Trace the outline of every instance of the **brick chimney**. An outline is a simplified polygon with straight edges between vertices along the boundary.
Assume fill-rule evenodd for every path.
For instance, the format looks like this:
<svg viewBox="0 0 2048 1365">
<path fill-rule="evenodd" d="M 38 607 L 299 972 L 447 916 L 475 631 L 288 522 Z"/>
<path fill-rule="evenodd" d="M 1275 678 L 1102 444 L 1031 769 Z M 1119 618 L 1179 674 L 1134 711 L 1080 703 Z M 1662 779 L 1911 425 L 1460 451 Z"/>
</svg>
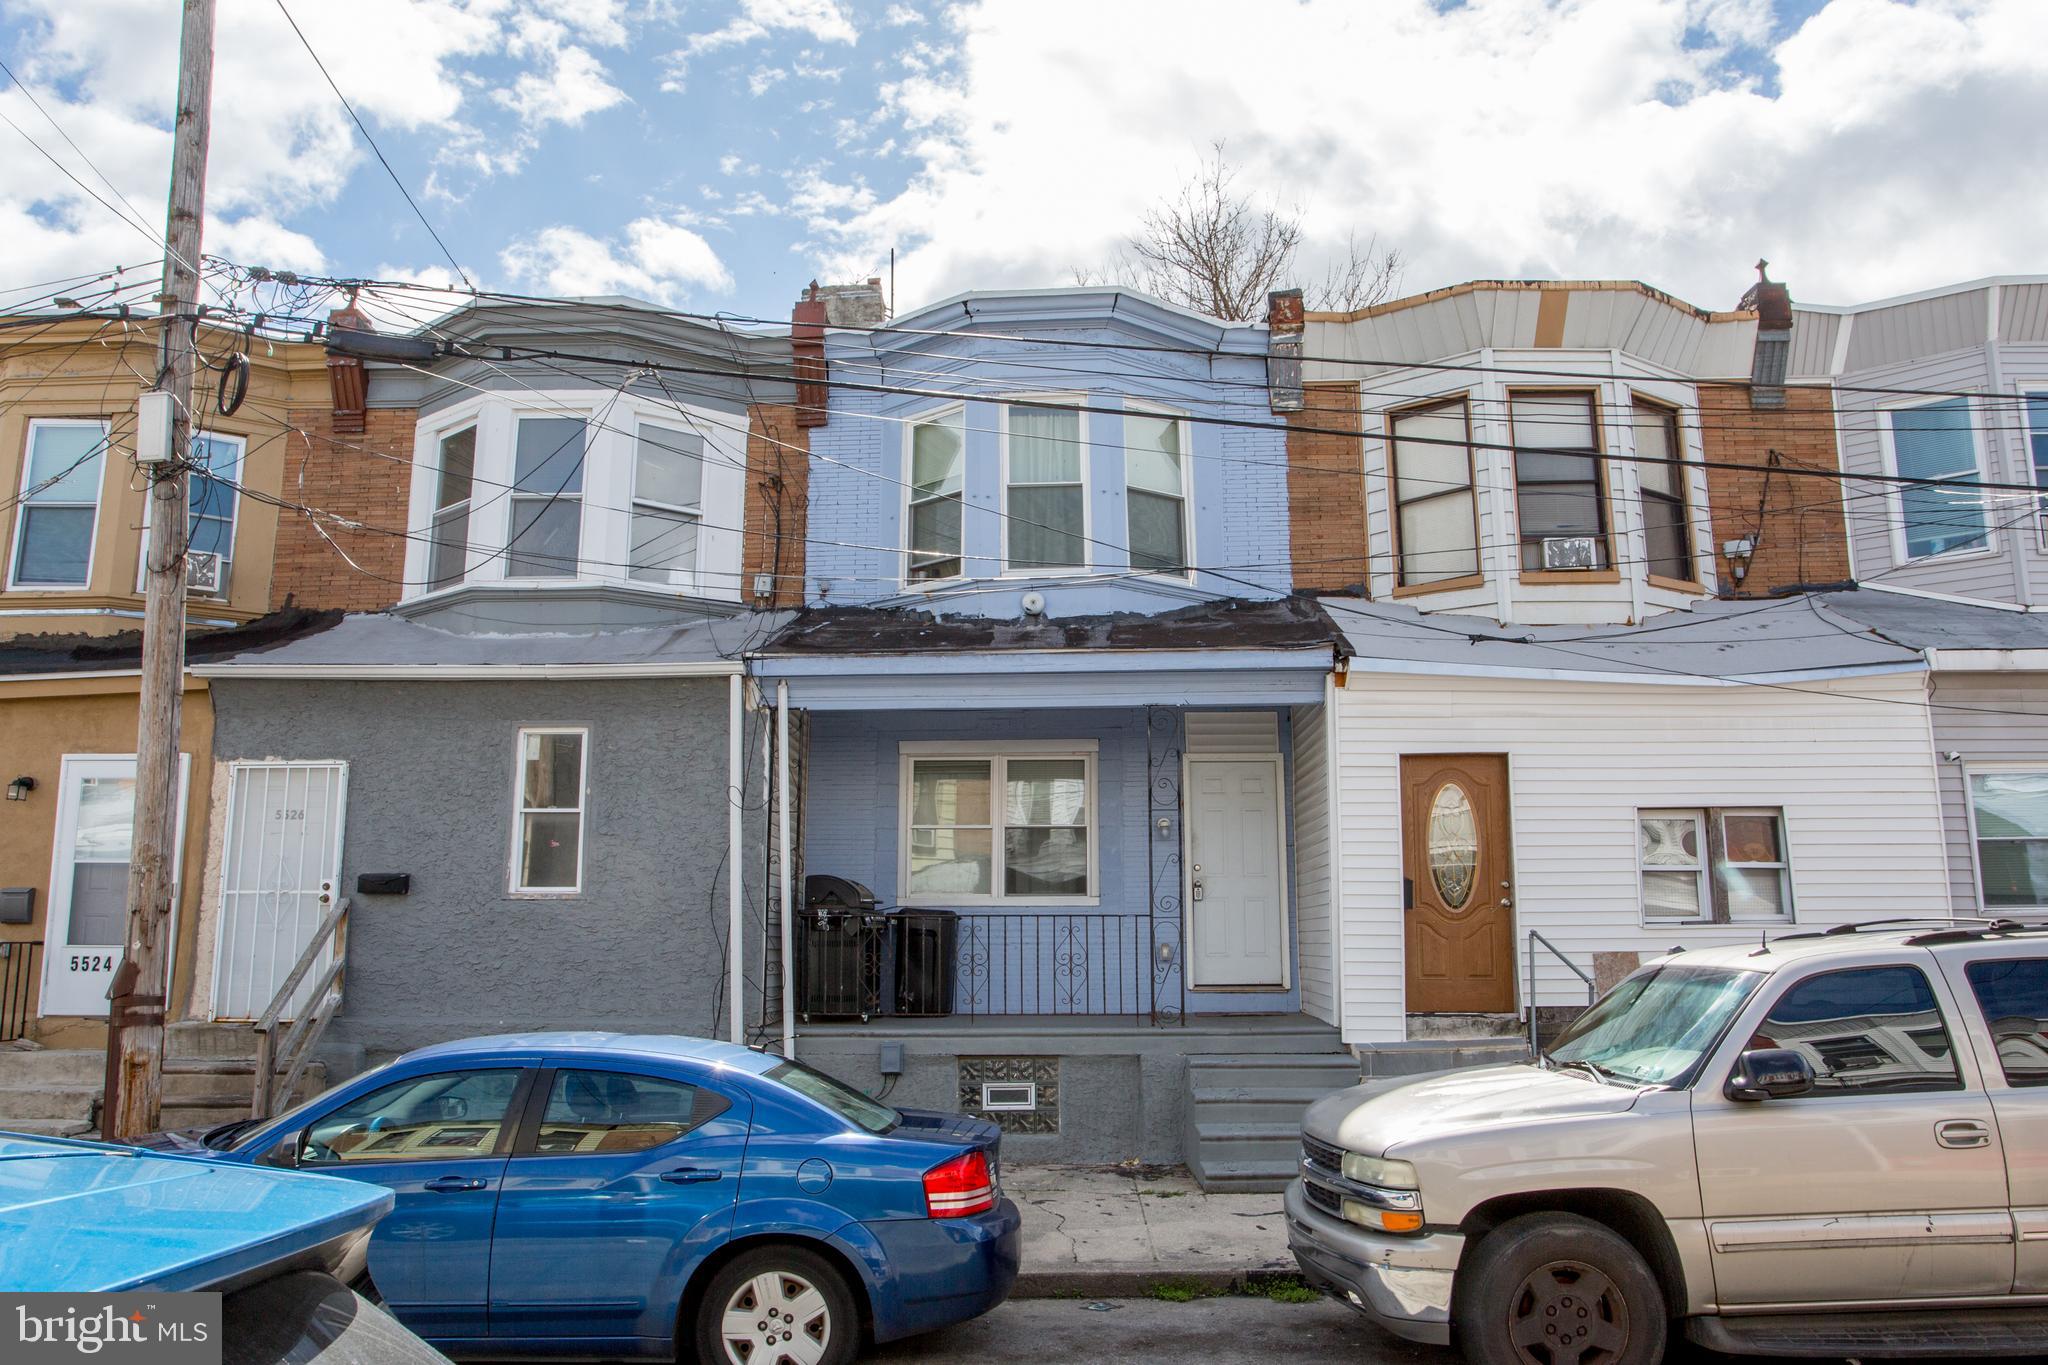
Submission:
<svg viewBox="0 0 2048 1365">
<path fill-rule="evenodd" d="M 1267 365 L 1270 409 L 1276 413 L 1302 412 L 1305 405 L 1302 364 L 1305 318 L 1303 291 L 1299 289 L 1272 291 L 1268 297 L 1267 323 L 1269 332 Z"/>
<path fill-rule="evenodd" d="M 337 434 L 361 434 L 366 430 L 367 378 L 365 365 L 361 357 L 337 354 L 330 350 L 326 360 L 330 384 L 333 431 Z M 351 300 L 347 306 L 331 311 L 327 323 L 330 334 L 338 330 L 375 331 L 370 318 Z"/>
<path fill-rule="evenodd" d="M 1793 324 L 1793 309 L 1788 286 L 1768 279 L 1766 259 L 1757 261 L 1758 281 L 1744 295 L 1739 306 L 1742 310 L 1754 310 L 1758 316 L 1758 327 L 1753 351 L 1750 393 L 1750 404 L 1753 409 L 1783 409 L 1786 405 L 1785 389 Z"/>
</svg>

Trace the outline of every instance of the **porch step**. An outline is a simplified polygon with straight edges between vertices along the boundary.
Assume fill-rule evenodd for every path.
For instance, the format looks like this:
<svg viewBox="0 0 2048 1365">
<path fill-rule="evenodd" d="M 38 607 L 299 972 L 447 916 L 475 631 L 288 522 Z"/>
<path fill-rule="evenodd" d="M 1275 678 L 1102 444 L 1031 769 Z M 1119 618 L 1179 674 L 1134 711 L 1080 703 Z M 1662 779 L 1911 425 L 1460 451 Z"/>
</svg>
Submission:
<svg viewBox="0 0 2048 1365">
<path fill-rule="evenodd" d="M 1358 1051 L 1360 1067 L 1367 1078 L 1414 1077 L 1437 1072 L 1479 1066 L 1510 1065 L 1530 1059 L 1528 1041 L 1519 1037 L 1488 1037 L 1457 1040 L 1414 1040 L 1361 1046 Z"/>
<path fill-rule="evenodd" d="M 11 1118 L 0 1121 L 0 1130 L 29 1136 L 52 1137 L 77 1137 L 96 1139 L 98 1134 L 91 1124 L 84 1120 Z"/>
<path fill-rule="evenodd" d="M 0 1085 L 0 1128 L 13 1128 L 18 1120 L 42 1121 L 61 1120 L 82 1123 L 89 1122 L 94 1102 L 99 1097 L 100 1087 L 16 1085 Z"/>
<path fill-rule="evenodd" d="M 1493 1039 L 1521 1035 L 1523 1028 L 1521 1016 L 1511 1013 L 1415 1013 L 1406 1016 L 1406 1037 L 1412 1041 L 1468 1040 Z"/>
<path fill-rule="evenodd" d="M 1190 1170 L 1204 1190 L 1279 1191 L 1294 1174 L 1299 1159 L 1300 1121 L 1307 1107 L 1331 1093 L 1360 1083 L 1360 1065 L 1349 1052 L 1333 1051 L 1281 1055 L 1238 1052 L 1189 1056 L 1187 1121 L 1185 1149 Z"/>
<path fill-rule="evenodd" d="M 35 1085 L 91 1085 L 96 1090 L 104 1080 L 106 1061 L 104 1051 L 96 1049 L 23 1049 L 0 1047 L 0 1087 Z"/>
<path fill-rule="evenodd" d="M 105 1077 L 105 1053 L 97 1049 L 0 1049 L 0 1130 L 66 1135 L 89 1130 Z M 167 1129 L 203 1126 L 247 1117 L 253 1092 L 255 1065 L 253 1057 L 172 1055 L 165 1062 L 161 1123 Z M 327 1089 L 326 1066 L 316 1061 L 308 1065 L 295 1086 L 291 1104 Z M 184 1041 L 173 1028 L 173 1046 Z"/>
<path fill-rule="evenodd" d="M 1296 1174 L 1297 1160 L 1291 1157 L 1283 1161 L 1277 1160 L 1219 1161 L 1204 1164 L 1197 1175 L 1198 1184 L 1207 1192 L 1256 1193 L 1279 1193 Z"/>
</svg>

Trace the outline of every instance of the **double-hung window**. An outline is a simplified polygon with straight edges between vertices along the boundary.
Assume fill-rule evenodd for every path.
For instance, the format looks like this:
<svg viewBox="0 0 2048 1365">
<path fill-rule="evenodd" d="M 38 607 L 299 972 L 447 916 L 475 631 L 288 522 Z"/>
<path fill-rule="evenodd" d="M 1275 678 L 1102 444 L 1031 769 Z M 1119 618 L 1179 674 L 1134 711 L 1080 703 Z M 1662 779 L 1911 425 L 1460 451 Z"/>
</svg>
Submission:
<svg viewBox="0 0 2048 1365">
<path fill-rule="evenodd" d="M 1970 774 L 1970 789 L 1982 902 L 1985 909 L 2048 908 L 2048 770 L 2028 771 L 1981 771 Z"/>
<path fill-rule="evenodd" d="M 34 419 L 29 424 L 11 570 L 12 585 L 29 588 L 81 588 L 88 585 L 108 428 L 104 422 Z"/>
<path fill-rule="evenodd" d="M 1676 410 L 1638 398 L 1632 408 L 1637 473 L 1646 546 L 1647 573 L 1690 584 L 1696 577 L 1687 492 L 1687 471 Z"/>
<path fill-rule="evenodd" d="M 1988 522 L 1983 490 L 1939 487 L 1940 482 L 1981 480 L 1982 473 L 1969 398 L 1957 397 L 1917 406 L 1891 409 L 1886 414 L 1895 474 L 1934 483 L 1902 486 L 1899 493 L 1904 557 L 1909 560 L 1983 549 L 1988 543 Z"/>
<path fill-rule="evenodd" d="M 1127 528 L 1132 569 L 1178 575 L 1188 573 L 1186 426 L 1180 418 L 1131 412 L 1124 418 L 1127 474 Z"/>
<path fill-rule="evenodd" d="M 1095 753 L 1092 746 L 1017 747 L 1007 751 L 970 745 L 963 749 L 905 752 L 904 761 L 902 903 L 937 905 L 1083 901 L 1096 896 L 1095 817 Z"/>
<path fill-rule="evenodd" d="M 1647 923 L 1734 923 L 1783 921 L 1792 917 L 1792 888 L 1781 810 L 1760 808 L 1647 809 L 1638 813 L 1639 874 L 1643 917 Z"/>
<path fill-rule="evenodd" d="M 2034 485 L 2048 495 L 2048 392 L 2036 392 L 2025 395 L 2026 417 L 2032 474 Z M 2048 509 L 2048 500 L 2037 496 L 2036 503 L 2037 514 Z"/>
<path fill-rule="evenodd" d="M 571 894 L 580 890 L 582 861 L 588 731 L 580 729 L 523 729 L 519 732 L 512 887 L 514 893 Z"/>
<path fill-rule="evenodd" d="M 696 577 L 705 447 L 701 435 L 664 426 L 642 423 L 637 433 L 631 524 L 630 575 L 633 580 L 686 588 L 693 585 Z"/>
<path fill-rule="evenodd" d="M 1575 391 L 1517 391 L 1509 395 L 1522 569 L 1526 571 L 1580 571 L 1612 568 L 1595 394 Z"/>
<path fill-rule="evenodd" d="M 1398 587 L 1418 587 L 1474 577 L 1480 573 L 1472 461 L 1466 400 L 1462 397 L 1390 414 L 1390 470 L 1396 529 Z"/>
<path fill-rule="evenodd" d="M 219 562 L 217 581 L 223 593 L 229 581 L 237 506 L 237 489 L 241 480 L 246 444 L 245 438 L 211 433 L 194 433 L 191 439 L 192 468 L 188 485 L 189 515 L 189 546 L 190 552 L 215 556 Z"/>
<path fill-rule="evenodd" d="M 478 428 L 473 424 L 439 438 L 435 502 L 430 531 L 429 589 L 437 589 L 461 582 L 465 575 Z"/>
<path fill-rule="evenodd" d="M 910 458 L 906 580 L 916 582 L 952 578 L 962 575 L 962 494 L 964 486 L 964 412 L 959 408 L 912 424 L 909 430 Z"/>
<path fill-rule="evenodd" d="M 1080 412 L 1073 408 L 1014 403 L 1006 407 L 1007 464 L 1005 506 L 1008 569 L 1027 572 L 1085 567 L 1087 562 L 1084 457 Z"/>
<path fill-rule="evenodd" d="M 508 578 L 576 577 L 580 552 L 583 477 L 588 423 L 582 417 L 521 417 L 517 420 L 514 456 L 514 490 L 510 498 L 510 522 L 505 571 Z"/>
</svg>

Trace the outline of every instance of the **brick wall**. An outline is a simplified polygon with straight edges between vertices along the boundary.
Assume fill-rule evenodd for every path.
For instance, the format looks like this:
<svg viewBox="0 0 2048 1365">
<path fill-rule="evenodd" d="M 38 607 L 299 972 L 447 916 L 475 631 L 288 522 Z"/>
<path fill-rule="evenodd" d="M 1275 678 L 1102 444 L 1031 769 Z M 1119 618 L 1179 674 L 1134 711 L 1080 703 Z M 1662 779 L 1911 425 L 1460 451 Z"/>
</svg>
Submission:
<svg viewBox="0 0 2048 1365">
<path fill-rule="evenodd" d="M 337 434 L 330 408 L 292 409 L 287 419 L 296 430 L 286 436 L 280 496 L 287 502 L 330 511 L 378 529 L 354 532 L 323 521 L 331 545 L 307 516 L 293 510 L 280 510 L 270 596 L 273 610 L 290 598 L 303 607 L 371 611 L 390 606 L 400 595 L 404 574 L 408 504 L 416 413 L 410 409 L 370 409 L 360 433 Z"/>
<path fill-rule="evenodd" d="M 1742 470 L 1707 470 L 1717 572 L 1725 585 L 1734 582 L 1721 546 L 1733 539 L 1754 538 L 1755 548 L 1746 577 L 1733 591 L 1739 596 L 1764 596 L 1774 588 L 1799 583 L 1830 583 L 1849 579 L 1850 569 L 1842 502 L 1844 486 L 1836 480 L 1773 472 L 1773 451 L 1779 465 L 1838 470 L 1831 390 L 1789 387 L 1784 410 L 1751 410 L 1746 385 L 1701 384 L 1698 389 L 1705 460 L 1749 466 Z"/>
<path fill-rule="evenodd" d="M 805 596 L 806 546 L 809 494 L 809 431 L 798 426 L 794 405 L 758 405 L 750 407 L 747 449 L 747 481 L 745 489 L 742 600 L 755 605 L 801 607 Z M 777 574 L 772 599 L 754 598 L 754 576 L 763 573 Z"/>
<path fill-rule="evenodd" d="M 1290 429 L 1287 439 L 1288 491 L 1293 587 L 1298 591 L 1366 591 L 1369 555 L 1364 506 L 1363 448 L 1360 436 L 1324 434 L 1330 429 L 1354 433 L 1361 431 L 1358 388 L 1355 382 L 1322 382 L 1305 384 L 1305 410 L 1288 416 Z"/>
</svg>

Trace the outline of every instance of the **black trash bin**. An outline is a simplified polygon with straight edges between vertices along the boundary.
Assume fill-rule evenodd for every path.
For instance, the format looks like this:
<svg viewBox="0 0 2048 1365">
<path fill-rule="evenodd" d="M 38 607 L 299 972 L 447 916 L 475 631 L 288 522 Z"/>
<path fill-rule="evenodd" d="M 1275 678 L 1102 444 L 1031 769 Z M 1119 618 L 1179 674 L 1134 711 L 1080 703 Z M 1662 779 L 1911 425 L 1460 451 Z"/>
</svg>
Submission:
<svg viewBox="0 0 2048 1365">
<path fill-rule="evenodd" d="M 889 916 L 895 987 L 894 994 L 895 1013 L 904 1016 L 946 1017 L 954 1012 L 958 948 L 958 915 L 948 910 L 900 910 Z"/>
<path fill-rule="evenodd" d="M 797 1008 L 806 1023 L 814 1019 L 856 1019 L 865 1022 L 884 1011 L 884 958 L 888 929 L 886 917 L 874 911 L 874 894 L 861 884 L 837 877 L 813 876 L 806 878 L 806 906 L 795 926 Z"/>
</svg>

